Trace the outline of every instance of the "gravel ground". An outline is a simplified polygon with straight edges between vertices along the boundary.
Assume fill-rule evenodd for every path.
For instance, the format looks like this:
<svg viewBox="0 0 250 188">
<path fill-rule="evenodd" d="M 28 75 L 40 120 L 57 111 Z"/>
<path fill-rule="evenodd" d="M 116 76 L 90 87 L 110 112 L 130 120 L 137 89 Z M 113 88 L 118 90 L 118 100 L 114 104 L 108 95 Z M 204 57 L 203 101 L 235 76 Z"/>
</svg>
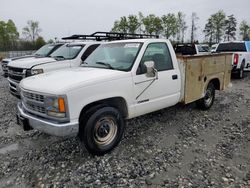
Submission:
<svg viewBox="0 0 250 188">
<path fill-rule="evenodd" d="M 100 187 L 233 187 L 231 188 L 250 187 L 250 73 L 242 80 L 232 79 L 233 86 L 225 91 L 216 93 L 216 99 L 212 108 L 208 111 L 200 111 L 192 104 L 185 106 L 179 105 L 150 114 L 128 121 L 126 130 L 123 140 L 116 149 L 102 157 L 91 156 L 85 149 L 81 149 L 76 138 L 67 139 L 50 136 L 37 131 L 24 132 L 16 123 L 15 114 L 17 100 L 9 94 L 6 78 L 0 77 L 0 187 Z"/>
</svg>

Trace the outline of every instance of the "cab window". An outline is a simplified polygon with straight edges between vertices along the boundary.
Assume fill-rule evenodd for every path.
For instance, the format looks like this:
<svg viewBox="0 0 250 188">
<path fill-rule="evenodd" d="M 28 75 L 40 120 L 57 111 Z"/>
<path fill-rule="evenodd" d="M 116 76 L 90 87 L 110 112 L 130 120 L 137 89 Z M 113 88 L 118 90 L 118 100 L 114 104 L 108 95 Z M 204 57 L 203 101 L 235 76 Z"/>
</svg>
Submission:
<svg viewBox="0 0 250 188">
<path fill-rule="evenodd" d="M 83 54 L 81 58 L 83 62 L 84 60 L 85 62 L 85 60 L 97 47 L 101 44 L 94 44 L 90 46 L 89 46 Z"/>
<path fill-rule="evenodd" d="M 140 65 L 137 71 L 137 74 L 142 74 L 146 73 L 146 68 L 144 64 L 147 61 L 153 61 L 155 65 L 155 68 L 159 71 L 164 71 L 173 69 L 173 65 L 171 56 L 168 48 L 166 44 L 164 43 L 152 43 L 150 44 L 149 44 L 144 54 L 140 63 Z"/>
</svg>

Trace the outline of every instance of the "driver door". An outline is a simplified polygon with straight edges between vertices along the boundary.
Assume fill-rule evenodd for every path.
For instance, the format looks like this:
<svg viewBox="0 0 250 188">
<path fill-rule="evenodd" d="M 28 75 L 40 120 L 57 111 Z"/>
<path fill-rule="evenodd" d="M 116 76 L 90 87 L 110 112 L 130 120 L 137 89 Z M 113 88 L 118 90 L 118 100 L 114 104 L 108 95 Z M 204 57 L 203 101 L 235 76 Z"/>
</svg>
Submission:
<svg viewBox="0 0 250 188">
<path fill-rule="evenodd" d="M 137 116 L 154 111 L 176 104 L 180 98 L 181 83 L 180 72 L 178 67 L 174 68 L 170 52 L 166 43 L 160 42 L 158 43 L 151 43 L 148 45 L 142 58 L 136 74 L 133 78 L 134 86 L 134 93 L 135 115 Z M 157 72 L 154 77 L 147 77 L 146 68 L 144 64 L 147 61 L 153 61 Z"/>
</svg>

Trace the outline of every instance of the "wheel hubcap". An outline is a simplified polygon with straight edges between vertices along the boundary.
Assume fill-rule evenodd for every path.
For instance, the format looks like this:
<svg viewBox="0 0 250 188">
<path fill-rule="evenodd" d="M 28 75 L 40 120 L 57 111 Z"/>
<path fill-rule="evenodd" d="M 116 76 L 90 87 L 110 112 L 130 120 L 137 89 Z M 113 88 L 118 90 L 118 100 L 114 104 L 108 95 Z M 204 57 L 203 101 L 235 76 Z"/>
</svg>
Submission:
<svg viewBox="0 0 250 188">
<path fill-rule="evenodd" d="M 112 117 L 104 117 L 100 119 L 96 122 L 96 123 L 94 131 L 94 139 L 97 144 L 101 146 L 104 146 L 110 144 L 114 139 L 117 133 L 117 124 L 114 118 Z"/>
<path fill-rule="evenodd" d="M 212 92 L 209 88 L 206 92 L 204 99 L 205 99 L 205 104 L 208 106 L 211 104 L 213 96 Z"/>
</svg>

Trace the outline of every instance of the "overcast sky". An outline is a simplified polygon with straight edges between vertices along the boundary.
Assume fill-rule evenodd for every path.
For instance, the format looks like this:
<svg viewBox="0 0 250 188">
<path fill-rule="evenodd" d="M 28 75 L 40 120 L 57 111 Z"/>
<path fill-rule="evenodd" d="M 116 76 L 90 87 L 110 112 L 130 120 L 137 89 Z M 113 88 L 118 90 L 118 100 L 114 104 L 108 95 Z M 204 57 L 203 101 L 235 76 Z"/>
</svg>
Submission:
<svg viewBox="0 0 250 188">
<path fill-rule="evenodd" d="M 228 15 L 234 14 L 238 21 L 247 20 L 250 24 L 250 0 L 122 0 L 70 0 L 0 0 L 0 20 L 7 21 L 9 18 L 13 20 L 21 34 L 22 29 L 26 24 L 28 20 L 32 20 L 39 21 L 42 30 L 41 34 L 46 40 L 57 37 L 59 38 L 74 34 L 89 34 L 98 31 L 108 31 L 112 28 L 114 21 L 118 19 L 122 16 L 127 16 L 130 14 L 137 14 L 140 10 L 144 15 L 153 14 L 160 16 L 169 13 L 176 13 L 180 10 L 186 14 L 186 20 L 189 26 L 192 12 L 196 12 L 199 18 L 198 22 L 199 26 L 197 34 L 197 39 L 203 39 L 202 32 L 207 19 L 211 14 L 215 13 L 219 10 L 223 10 Z"/>
</svg>

